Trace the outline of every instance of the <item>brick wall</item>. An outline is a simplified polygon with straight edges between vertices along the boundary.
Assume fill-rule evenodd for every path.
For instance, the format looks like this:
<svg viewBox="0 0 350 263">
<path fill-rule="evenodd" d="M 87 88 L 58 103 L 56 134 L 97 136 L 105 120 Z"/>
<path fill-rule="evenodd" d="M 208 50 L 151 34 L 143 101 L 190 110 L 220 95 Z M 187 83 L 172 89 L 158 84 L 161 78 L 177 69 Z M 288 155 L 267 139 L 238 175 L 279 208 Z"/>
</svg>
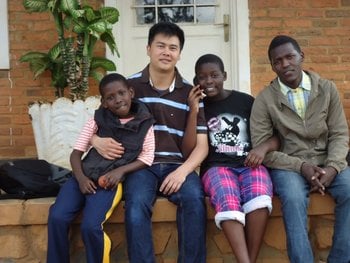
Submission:
<svg viewBox="0 0 350 263">
<path fill-rule="evenodd" d="M 278 34 L 284 34 L 289 35 L 298 40 L 305 54 L 305 59 L 304 68 L 315 71 L 324 77 L 332 80 L 336 83 L 342 99 L 348 122 L 350 124 L 350 0 L 249 0 L 250 26 L 251 82 L 253 95 L 257 95 L 264 85 L 268 84 L 275 76 L 271 69 L 267 55 L 268 46 L 273 37 Z"/>
<path fill-rule="evenodd" d="M 267 48 L 272 37 L 278 34 L 288 34 L 299 40 L 306 55 L 305 65 L 307 69 L 316 70 L 319 74 L 336 82 L 342 98 L 348 120 L 350 119 L 350 93 L 349 89 L 350 73 L 350 0 L 249 0 L 250 24 L 251 74 L 252 94 L 256 95 L 262 87 L 262 83 L 267 84 L 274 76 L 267 58 Z M 0 159 L 20 157 L 36 157 L 36 152 L 32 129 L 27 110 L 28 102 L 39 100 L 52 100 L 54 95 L 53 90 L 50 86 L 50 79 L 48 75 L 34 81 L 27 64 L 22 64 L 18 62 L 20 56 L 30 50 L 46 51 L 56 40 L 56 34 L 53 27 L 53 20 L 46 14 L 28 14 L 21 5 L 22 1 L 8 1 L 9 15 L 10 61 L 11 71 L 0 71 Z M 101 4 L 104 0 L 89 0 L 88 2 L 96 6 Z M 96 83 L 93 82 L 90 94 L 96 94 Z"/>
<path fill-rule="evenodd" d="M 0 159 L 23 157 L 36 157 L 36 152 L 34 139 L 30 119 L 28 113 L 28 103 L 39 100 L 50 101 L 54 100 L 54 90 L 50 85 L 50 74 L 46 73 L 36 80 L 33 80 L 33 75 L 29 68 L 28 63 L 19 63 L 19 57 L 29 51 L 41 51 L 45 52 L 57 42 L 57 36 L 54 25 L 53 19 L 46 13 L 29 13 L 22 7 L 22 1 L 8 1 L 9 34 L 10 46 L 10 70 L 0 70 Z M 88 0 L 89 5 L 96 7 L 102 4 L 104 0 Z M 91 82 L 90 94 L 97 94 L 97 86 L 95 81 Z M 101 43 L 98 50 L 99 55 L 104 54 L 104 48 Z"/>
</svg>

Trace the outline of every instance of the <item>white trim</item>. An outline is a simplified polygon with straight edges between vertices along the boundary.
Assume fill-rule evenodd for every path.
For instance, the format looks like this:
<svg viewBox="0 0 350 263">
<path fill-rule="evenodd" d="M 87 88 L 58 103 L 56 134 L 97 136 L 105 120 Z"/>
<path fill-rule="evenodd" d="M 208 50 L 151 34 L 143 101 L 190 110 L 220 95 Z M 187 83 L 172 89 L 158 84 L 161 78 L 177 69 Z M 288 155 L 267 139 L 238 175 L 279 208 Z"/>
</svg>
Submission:
<svg viewBox="0 0 350 263">
<path fill-rule="evenodd" d="M 270 196 L 266 195 L 261 195 L 252 199 L 243 205 L 243 210 L 245 214 L 247 214 L 258 209 L 265 208 L 267 208 L 270 214 L 271 214 L 272 208 L 272 199 Z"/>
<path fill-rule="evenodd" d="M 233 72 L 231 73 L 233 77 L 232 80 L 232 87 L 237 90 L 251 94 L 250 81 L 250 60 L 249 37 L 249 17 L 248 0 L 236 0 L 234 1 L 230 1 L 230 11 L 231 15 L 230 36 L 232 36 L 231 40 L 231 63 Z"/>
<path fill-rule="evenodd" d="M 221 224 L 223 221 L 232 220 L 237 221 L 243 225 L 244 227 L 245 225 L 245 215 L 243 212 L 237 211 L 223 211 L 221 212 L 217 212 L 214 218 L 215 220 L 216 226 L 220 229 L 222 229 Z"/>
<path fill-rule="evenodd" d="M 113 25 L 113 28 L 114 27 L 112 32 L 115 33 L 116 31 L 116 36 L 115 36 L 118 50 L 122 50 L 121 45 L 122 45 L 122 41 L 119 40 L 122 39 L 118 36 L 122 36 L 121 32 L 121 28 L 123 27 L 118 26 L 118 24 L 120 20 L 120 16 L 119 15 L 119 20 L 116 24 Z M 123 72 L 122 67 L 123 66 L 118 64 L 119 60 L 116 53 L 113 55 L 109 49 L 110 48 L 106 48 L 106 57 L 111 60 L 116 64 L 117 70 L 119 72 Z M 117 0 L 105 0 L 105 6 L 113 7 L 117 8 L 120 13 L 121 13 L 121 11 L 119 7 L 117 5 Z"/>
<path fill-rule="evenodd" d="M 9 44 L 8 23 L 8 15 L 7 0 L 0 0 L 0 37 L 1 41 L 0 50 L 0 69 L 9 69 L 10 67 L 9 54 Z"/>
</svg>

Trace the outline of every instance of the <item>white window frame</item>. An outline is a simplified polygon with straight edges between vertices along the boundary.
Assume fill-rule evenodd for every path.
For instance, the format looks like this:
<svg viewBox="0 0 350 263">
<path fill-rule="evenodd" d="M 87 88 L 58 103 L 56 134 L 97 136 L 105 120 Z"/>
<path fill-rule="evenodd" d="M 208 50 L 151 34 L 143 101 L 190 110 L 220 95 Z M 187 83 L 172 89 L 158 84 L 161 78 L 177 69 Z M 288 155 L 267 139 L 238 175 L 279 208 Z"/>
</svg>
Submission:
<svg viewBox="0 0 350 263">
<path fill-rule="evenodd" d="M 10 67 L 9 54 L 9 44 L 8 23 L 8 15 L 7 0 L 0 0 L 0 37 L 1 41 L 0 50 L 0 70 L 3 69 L 9 69 Z"/>
</svg>

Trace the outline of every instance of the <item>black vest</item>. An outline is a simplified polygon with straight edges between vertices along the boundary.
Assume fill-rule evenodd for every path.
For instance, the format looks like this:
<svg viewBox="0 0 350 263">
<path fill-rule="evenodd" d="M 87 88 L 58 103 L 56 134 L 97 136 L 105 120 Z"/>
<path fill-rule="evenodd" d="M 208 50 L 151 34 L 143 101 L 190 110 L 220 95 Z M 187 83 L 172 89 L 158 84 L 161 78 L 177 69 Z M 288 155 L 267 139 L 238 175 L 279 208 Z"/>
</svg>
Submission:
<svg viewBox="0 0 350 263">
<path fill-rule="evenodd" d="M 83 160 L 82 163 L 84 174 L 93 180 L 97 181 L 99 177 L 116 168 L 129 163 L 135 160 L 141 152 L 143 147 L 144 139 L 149 129 L 153 125 L 154 120 L 147 108 L 142 102 L 133 99 L 131 107 L 131 112 L 133 112 L 135 117 L 130 121 L 124 124 L 122 124 L 117 116 L 107 109 L 101 107 L 95 111 L 94 118 L 98 127 L 97 135 L 101 137 L 111 137 L 123 145 L 124 149 L 124 153 L 122 157 L 114 160 L 109 160 L 102 157 L 95 148 L 91 148 L 91 149 Z"/>
</svg>

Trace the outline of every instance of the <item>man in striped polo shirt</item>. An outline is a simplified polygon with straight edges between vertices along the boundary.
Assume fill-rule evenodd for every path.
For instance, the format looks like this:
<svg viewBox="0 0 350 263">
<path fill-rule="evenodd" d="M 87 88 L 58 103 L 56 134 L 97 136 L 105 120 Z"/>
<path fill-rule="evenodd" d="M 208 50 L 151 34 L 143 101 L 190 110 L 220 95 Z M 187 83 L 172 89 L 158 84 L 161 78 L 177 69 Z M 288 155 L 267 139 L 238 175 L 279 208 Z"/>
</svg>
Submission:
<svg viewBox="0 0 350 263">
<path fill-rule="evenodd" d="M 196 145 L 189 154 L 184 141 L 188 114 L 193 114 L 187 101 L 193 86 L 182 78 L 176 67 L 184 44 L 184 31 L 175 24 L 167 22 L 161 22 L 152 26 L 149 31 L 147 51 L 150 61 L 146 68 L 130 77 L 129 82 L 135 91 L 135 97 L 138 98 L 148 106 L 156 121 L 154 127 L 156 146 L 154 164 L 150 167 L 127 175 L 124 182 L 125 206 L 126 211 L 125 216 L 129 260 L 133 263 L 150 262 L 155 262 L 151 225 L 152 208 L 158 193 L 177 205 L 178 247 L 179 251 L 178 262 L 205 263 L 206 249 L 205 241 L 206 237 L 206 211 L 204 199 L 204 192 L 199 177 L 194 171 L 206 157 L 208 151 L 207 134 L 203 103 L 200 103 L 197 115 L 197 126 Z M 94 137 L 91 144 L 106 158 L 118 158 L 124 151 L 120 144 L 109 139 Z"/>
</svg>

